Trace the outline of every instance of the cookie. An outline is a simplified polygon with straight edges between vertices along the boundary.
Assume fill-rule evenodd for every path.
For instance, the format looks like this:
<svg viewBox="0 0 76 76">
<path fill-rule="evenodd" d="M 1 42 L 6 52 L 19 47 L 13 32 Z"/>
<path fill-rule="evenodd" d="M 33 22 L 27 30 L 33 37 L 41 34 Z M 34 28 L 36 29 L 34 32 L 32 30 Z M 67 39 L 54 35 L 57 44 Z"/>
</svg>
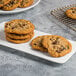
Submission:
<svg viewBox="0 0 76 76">
<path fill-rule="evenodd" d="M 39 36 L 37 37 L 36 38 L 32 40 L 31 45 L 33 49 L 39 50 L 45 52 L 49 51 L 45 48 L 44 48 L 42 44 L 42 40 L 44 36 Z"/>
<path fill-rule="evenodd" d="M 19 6 L 20 8 L 24 8 L 29 6 L 33 4 L 34 0 L 22 0 Z"/>
<path fill-rule="evenodd" d="M 4 5 L 2 9 L 8 11 L 14 10 L 16 8 L 21 4 L 19 3 L 23 0 L 11 0 L 8 4 Z"/>
<path fill-rule="evenodd" d="M 22 19 L 17 19 L 10 21 L 6 23 L 5 24 L 5 32 L 19 34 L 26 34 L 31 32 L 34 31 L 34 25 L 29 21 Z"/>
<path fill-rule="evenodd" d="M 48 35 L 44 37 L 42 43 L 44 47 L 48 49 L 48 52 L 51 56 L 56 57 L 61 57 L 69 53 L 70 51 L 71 53 L 72 47 L 69 41 L 64 38 L 60 36 L 54 35 Z"/>
<path fill-rule="evenodd" d="M 9 33 L 4 33 L 9 37 L 15 39 L 21 39 L 30 38 L 28 37 L 32 38 L 30 37 L 34 35 L 34 32 L 32 32 L 28 34 L 21 34 Z"/>
<path fill-rule="evenodd" d="M 66 14 L 69 18 L 76 19 L 76 7 L 75 7 L 68 9 L 66 12 Z"/>
<path fill-rule="evenodd" d="M 7 36 L 6 35 L 6 40 L 10 42 L 18 44 L 23 43 L 25 43 L 31 40 L 32 36 L 31 38 L 29 37 L 30 38 L 20 39 L 16 39 L 10 38 Z"/>
<path fill-rule="evenodd" d="M 29 41 L 30 39 L 31 38 L 21 39 L 14 39 L 7 37 L 6 36 L 6 40 L 8 40 L 10 42 L 18 44 L 23 43 L 25 43 Z"/>
<path fill-rule="evenodd" d="M 10 2 L 10 0 L 0 0 L 0 7 L 2 7 Z"/>
</svg>

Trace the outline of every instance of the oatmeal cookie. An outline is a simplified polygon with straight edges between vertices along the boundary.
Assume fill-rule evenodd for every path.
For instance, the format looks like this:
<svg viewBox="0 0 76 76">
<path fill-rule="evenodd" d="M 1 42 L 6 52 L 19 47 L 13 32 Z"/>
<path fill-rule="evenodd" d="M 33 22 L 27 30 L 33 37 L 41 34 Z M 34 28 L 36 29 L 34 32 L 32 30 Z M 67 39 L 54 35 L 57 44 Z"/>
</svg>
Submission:
<svg viewBox="0 0 76 76">
<path fill-rule="evenodd" d="M 26 42 L 30 41 L 31 38 L 21 39 L 16 39 L 10 38 L 6 36 L 6 40 L 10 42 L 18 44 L 22 43 L 26 43 Z"/>
<path fill-rule="evenodd" d="M 11 38 L 16 39 L 23 39 L 31 37 L 30 38 L 34 35 L 34 32 L 32 32 L 28 34 L 21 34 L 9 33 L 5 33 L 5 35 Z"/>
<path fill-rule="evenodd" d="M 44 47 L 43 48 L 42 41 L 42 40 L 44 36 L 39 36 L 37 37 L 36 38 L 32 40 L 31 45 L 33 49 L 39 50 L 45 52 L 49 51 Z"/>
<path fill-rule="evenodd" d="M 0 7 L 2 7 L 10 2 L 10 0 L 0 0 Z"/>
<path fill-rule="evenodd" d="M 66 14 L 69 18 L 76 19 L 76 7 L 75 7 L 68 9 L 66 12 Z"/>
<path fill-rule="evenodd" d="M 11 0 L 8 4 L 4 5 L 2 9 L 8 11 L 14 10 L 16 8 L 21 4 L 19 3 L 23 0 Z M 7 0 L 7 1 L 8 1 L 9 0 Z"/>
<path fill-rule="evenodd" d="M 72 48 L 71 43 L 69 41 L 62 37 L 57 35 L 46 35 L 48 36 L 44 36 L 42 43 L 44 47 L 48 49 L 48 52 L 51 56 L 56 57 L 60 57 L 65 55 L 69 53 L 70 51 L 71 53 Z"/>
<path fill-rule="evenodd" d="M 29 21 L 22 19 L 17 19 L 10 21 L 6 23 L 5 24 L 5 32 L 19 34 L 26 34 L 31 32 L 34 31 L 34 25 Z"/>
<path fill-rule="evenodd" d="M 24 8 L 29 6 L 33 4 L 32 3 L 35 1 L 33 0 L 22 0 L 19 6 L 20 8 Z"/>
</svg>

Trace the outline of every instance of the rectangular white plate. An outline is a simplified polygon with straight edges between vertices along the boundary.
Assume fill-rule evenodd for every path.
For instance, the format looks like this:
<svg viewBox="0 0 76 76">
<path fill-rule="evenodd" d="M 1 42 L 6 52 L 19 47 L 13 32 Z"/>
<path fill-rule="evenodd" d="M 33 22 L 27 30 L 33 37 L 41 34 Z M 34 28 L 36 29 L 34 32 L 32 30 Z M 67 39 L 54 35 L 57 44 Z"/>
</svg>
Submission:
<svg viewBox="0 0 76 76">
<path fill-rule="evenodd" d="M 20 51 L 33 55 L 47 60 L 50 61 L 58 63 L 65 63 L 69 58 L 70 60 L 70 58 L 76 51 L 76 42 L 69 40 L 71 42 L 72 46 L 72 51 L 68 54 L 62 57 L 56 58 L 50 56 L 49 54 L 41 52 L 36 50 L 32 50 L 30 45 L 29 45 L 31 41 L 27 42 L 28 43 L 16 44 L 9 42 L 5 39 L 4 30 L 4 26 L 5 22 L 2 23 L 0 23 L 0 45 L 9 46 L 7 47 L 13 48 Z M 41 35 L 46 35 L 48 34 L 43 32 L 37 31 L 35 29 L 35 34 L 34 38 Z M 10 49 L 10 51 L 11 51 L 11 50 Z"/>
</svg>

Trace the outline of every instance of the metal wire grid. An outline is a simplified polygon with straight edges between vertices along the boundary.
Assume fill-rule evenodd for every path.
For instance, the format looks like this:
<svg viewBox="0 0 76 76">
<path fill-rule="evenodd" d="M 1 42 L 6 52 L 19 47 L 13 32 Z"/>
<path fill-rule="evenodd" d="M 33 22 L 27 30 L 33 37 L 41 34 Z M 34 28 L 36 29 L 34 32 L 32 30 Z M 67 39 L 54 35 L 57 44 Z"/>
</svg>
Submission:
<svg viewBox="0 0 76 76">
<path fill-rule="evenodd" d="M 76 20 L 74 20 L 70 18 L 67 17 L 65 13 L 66 10 L 72 7 L 76 7 L 76 4 L 74 4 L 60 8 L 55 9 L 51 11 L 51 14 L 54 16 L 61 22 L 67 26 L 74 31 L 76 31 Z"/>
</svg>

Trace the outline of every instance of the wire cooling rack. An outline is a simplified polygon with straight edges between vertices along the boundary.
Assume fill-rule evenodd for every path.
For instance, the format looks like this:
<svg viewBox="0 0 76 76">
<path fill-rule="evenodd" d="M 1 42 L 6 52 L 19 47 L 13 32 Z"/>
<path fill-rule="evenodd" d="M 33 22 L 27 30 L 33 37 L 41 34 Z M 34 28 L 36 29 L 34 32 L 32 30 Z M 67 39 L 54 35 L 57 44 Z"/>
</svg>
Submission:
<svg viewBox="0 0 76 76">
<path fill-rule="evenodd" d="M 70 5 L 60 8 L 55 9 L 51 11 L 51 14 L 61 22 L 65 25 L 67 26 L 74 31 L 76 31 L 76 20 L 74 20 L 70 18 L 67 17 L 65 13 L 66 10 L 72 7 L 76 7 L 76 4 L 71 4 L 73 5 Z"/>
</svg>

